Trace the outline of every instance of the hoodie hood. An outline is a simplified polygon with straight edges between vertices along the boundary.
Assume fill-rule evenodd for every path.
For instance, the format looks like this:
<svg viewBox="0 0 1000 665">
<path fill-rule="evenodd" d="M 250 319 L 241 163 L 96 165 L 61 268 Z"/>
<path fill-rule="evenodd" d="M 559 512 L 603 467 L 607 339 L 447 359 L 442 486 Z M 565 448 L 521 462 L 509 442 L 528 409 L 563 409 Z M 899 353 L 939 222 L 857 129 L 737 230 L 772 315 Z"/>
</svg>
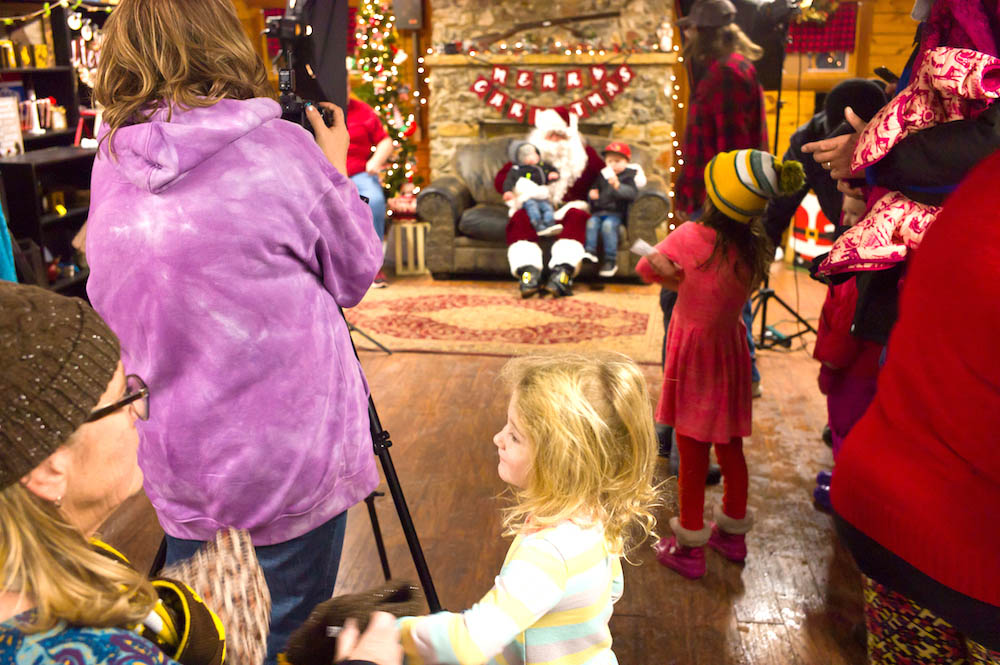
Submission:
<svg viewBox="0 0 1000 665">
<path fill-rule="evenodd" d="M 142 189 L 155 194 L 165 190 L 219 151 L 265 123 L 280 118 L 280 106 L 273 100 L 264 97 L 245 100 L 222 99 L 211 106 L 186 109 L 175 107 L 169 118 L 167 107 L 160 109 L 147 122 L 121 127 L 113 137 L 114 157 L 108 155 L 108 142 L 101 143 L 101 157 L 111 159 L 111 163 L 120 176 Z M 105 128 L 101 133 L 101 139 L 108 133 Z"/>
</svg>

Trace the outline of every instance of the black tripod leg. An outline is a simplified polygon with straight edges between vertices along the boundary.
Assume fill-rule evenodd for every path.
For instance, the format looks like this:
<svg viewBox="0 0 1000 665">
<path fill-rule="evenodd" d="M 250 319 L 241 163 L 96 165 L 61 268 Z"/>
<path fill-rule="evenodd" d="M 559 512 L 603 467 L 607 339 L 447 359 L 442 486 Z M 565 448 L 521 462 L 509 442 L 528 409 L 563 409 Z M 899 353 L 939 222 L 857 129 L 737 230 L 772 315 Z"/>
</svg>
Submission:
<svg viewBox="0 0 1000 665">
<path fill-rule="evenodd" d="M 391 443 L 388 433 L 382 428 L 372 399 L 369 396 L 369 416 L 375 450 L 381 462 L 388 487 L 394 503 L 417 573 L 431 612 L 435 613 L 441 611 L 441 606 L 404 496 L 388 449 Z"/>
<path fill-rule="evenodd" d="M 373 492 L 365 498 L 372 527 L 374 537 L 385 580 L 388 581 L 391 579 L 391 573 L 387 558 L 387 555 L 374 503 L 376 497 L 385 496 L 380 492 Z"/>
<path fill-rule="evenodd" d="M 350 332 L 356 332 L 365 338 L 387 354 L 391 355 L 392 351 L 384 345 L 379 342 L 362 330 L 353 325 L 348 322 L 348 328 Z"/>
<path fill-rule="evenodd" d="M 816 329 L 804 318 L 780 297 L 775 294 L 770 295 L 803 325 L 808 329 L 806 331 L 802 331 L 797 334 L 803 334 L 807 332 L 817 333 Z"/>
</svg>

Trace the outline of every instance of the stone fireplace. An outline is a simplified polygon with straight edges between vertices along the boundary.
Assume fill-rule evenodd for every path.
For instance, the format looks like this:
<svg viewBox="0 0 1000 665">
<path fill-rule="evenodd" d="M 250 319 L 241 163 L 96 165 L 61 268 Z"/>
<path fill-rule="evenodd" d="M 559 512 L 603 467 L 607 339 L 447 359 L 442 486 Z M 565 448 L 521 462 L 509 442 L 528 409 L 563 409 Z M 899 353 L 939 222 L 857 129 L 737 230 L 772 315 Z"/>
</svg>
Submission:
<svg viewBox="0 0 1000 665">
<path fill-rule="evenodd" d="M 479 77 L 491 78 L 494 66 L 536 72 L 557 72 L 561 78 L 565 72 L 604 64 L 609 70 L 626 63 L 633 74 L 628 86 L 611 102 L 580 121 L 582 132 L 615 138 L 646 149 L 655 159 L 654 172 L 669 182 L 674 153 L 674 105 L 674 84 L 682 78 L 677 52 L 650 49 L 663 22 L 671 20 L 671 0 L 627 0 L 615 3 L 608 0 L 513 0 L 485 3 L 475 0 L 444 0 L 432 3 L 433 44 L 466 43 L 483 33 L 508 31 L 518 23 L 620 10 L 620 17 L 587 22 L 572 29 L 564 26 L 535 29 L 528 39 L 578 46 L 584 34 L 588 43 L 608 44 L 604 52 L 570 49 L 570 53 L 528 52 L 498 53 L 425 54 L 423 63 L 429 80 L 428 113 L 431 179 L 454 172 L 453 164 L 456 147 L 472 141 L 502 134 L 526 134 L 531 127 L 510 119 L 487 105 L 470 87 Z M 538 89 L 508 90 L 511 96 L 537 107 L 567 106 L 588 89 L 542 92 Z M 505 40 L 513 51 L 520 34 Z M 624 47 L 617 54 L 610 45 Z"/>
</svg>

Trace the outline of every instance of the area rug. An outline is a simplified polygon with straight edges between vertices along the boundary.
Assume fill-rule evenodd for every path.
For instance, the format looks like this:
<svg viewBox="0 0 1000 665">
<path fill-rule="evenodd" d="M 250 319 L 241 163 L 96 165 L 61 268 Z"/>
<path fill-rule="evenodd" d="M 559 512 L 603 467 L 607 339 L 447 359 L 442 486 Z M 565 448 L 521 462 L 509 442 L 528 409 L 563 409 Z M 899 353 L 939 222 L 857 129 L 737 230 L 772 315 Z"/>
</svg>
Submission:
<svg viewBox="0 0 1000 665">
<path fill-rule="evenodd" d="M 393 351 L 498 355 L 513 356 L 531 353 L 617 351 L 645 364 L 660 364 L 662 339 L 662 319 L 658 304 L 658 290 L 654 287 L 629 287 L 629 292 L 580 288 L 573 297 L 521 299 L 514 284 L 454 285 L 410 285 L 394 282 L 390 288 L 370 291 L 358 306 L 346 311 L 346 317 L 351 324 Z M 354 334 L 359 349 L 376 349 L 364 336 Z"/>
</svg>

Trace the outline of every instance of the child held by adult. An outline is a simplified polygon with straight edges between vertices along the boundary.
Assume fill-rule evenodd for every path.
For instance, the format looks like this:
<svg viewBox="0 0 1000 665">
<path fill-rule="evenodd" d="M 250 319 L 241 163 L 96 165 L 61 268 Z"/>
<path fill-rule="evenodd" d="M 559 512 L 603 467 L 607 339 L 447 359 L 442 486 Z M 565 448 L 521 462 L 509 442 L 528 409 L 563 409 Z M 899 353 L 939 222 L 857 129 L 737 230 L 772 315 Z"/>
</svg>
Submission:
<svg viewBox="0 0 1000 665">
<path fill-rule="evenodd" d="M 763 280 L 774 252 L 759 218 L 770 198 L 799 190 L 804 180 L 801 164 L 791 161 L 781 164 L 773 155 L 757 150 L 739 150 L 717 154 L 704 169 L 707 197 L 700 220 L 680 225 L 656 246 L 657 251 L 640 260 L 636 270 L 644 279 L 678 291 L 678 297 L 667 335 L 663 387 L 655 420 L 674 427 L 680 460 L 679 486 L 680 516 L 669 521 L 674 535 L 660 540 L 656 546 L 659 563 L 693 580 L 705 575 L 704 545 L 709 545 L 731 561 L 742 562 L 747 556 L 745 537 L 753 522 L 747 510 L 748 473 L 743 451 L 743 438 L 751 433 L 751 367 L 746 328 L 740 314 L 750 292 Z M 707 526 L 703 520 L 705 479 L 713 443 L 723 476 L 724 492 L 721 510 L 716 510 L 715 523 Z"/>
<path fill-rule="evenodd" d="M 598 234 L 604 249 L 599 272 L 600 277 L 613 277 L 617 271 L 618 234 L 630 204 L 638 196 L 638 189 L 646 185 L 646 177 L 640 165 L 631 162 L 631 149 L 626 143 L 616 141 L 609 144 L 603 152 L 606 167 L 602 169 L 589 193 L 592 215 L 587 221 L 584 259 L 597 264 Z"/>
<path fill-rule="evenodd" d="M 549 164 L 541 161 L 541 157 L 537 147 L 526 141 L 513 141 L 508 148 L 509 156 L 513 165 L 503 182 L 503 199 L 509 206 L 511 216 L 519 209 L 523 207 L 538 236 L 558 235 L 564 226 L 554 221 L 554 208 L 547 182 L 559 179 L 559 172 Z"/>
<path fill-rule="evenodd" d="M 651 510 L 658 500 L 653 484 L 656 448 L 645 377 L 631 361 L 617 353 L 517 358 L 506 365 L 502 374 L 512 392 L 503 429 L 493 438 L 499 454 L 498 474 L 514 491 L 515 503 L 505 513 L 506 534 L 515 536 L 493 588 L 469 611 L 399 619 L 400 638 L 409 663 L 599 663 L 616 662 L 608 625 L 613 605 L 623 594 L 622 553 L 646 540 L 656 522 Z"/>
</svg>

